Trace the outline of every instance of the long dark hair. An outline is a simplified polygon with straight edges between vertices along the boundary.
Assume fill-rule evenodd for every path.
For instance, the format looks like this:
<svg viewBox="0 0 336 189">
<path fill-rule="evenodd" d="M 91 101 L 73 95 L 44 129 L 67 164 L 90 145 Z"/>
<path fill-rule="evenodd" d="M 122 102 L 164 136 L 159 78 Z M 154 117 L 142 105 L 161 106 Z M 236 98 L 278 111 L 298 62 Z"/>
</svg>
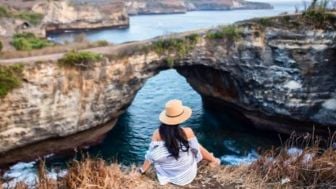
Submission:
<svg viewBox="0 0 336 189">
<path fill-rule="evenodd" d="M 171 155 L 172 156 L 176 159 L 180 158 L 179 157 L 179 151 L 182 150 L 183 152 L 187 152 L 189 149 L 189 143 L 186 135 L 182 128 L 178 125 L 174 125 L 174 126 L 171 125 L 161 124 L 159 128 L 159 130 L 160 136 L 163 141 L 165 141 L 165 145 Z"/>
</svg>

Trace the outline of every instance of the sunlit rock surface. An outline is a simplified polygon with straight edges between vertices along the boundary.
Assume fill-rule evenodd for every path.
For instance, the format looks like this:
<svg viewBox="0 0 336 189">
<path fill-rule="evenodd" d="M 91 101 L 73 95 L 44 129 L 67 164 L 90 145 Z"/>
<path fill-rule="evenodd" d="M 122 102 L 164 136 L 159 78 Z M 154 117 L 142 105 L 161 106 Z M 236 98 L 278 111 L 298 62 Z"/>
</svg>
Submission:
<svg viewBox="0 0 336 189">
<path fill-rule="evenodd" d="M 37 4 L 32 8 L 34 11 L 45 15 L 42 24 L 46 31 L 72 30 L 89 29 L 93 29 L 111 27 L 128 27 L 129 23 L 129 20 L 127 12 L 123 4 L 121 3 L 103 4 L 99 6 L 95 6 L 88 4 L 82 3 L 72 3 L 69 1 L 51 1 L 49 2 L 42 2 Z"/>
</svg>

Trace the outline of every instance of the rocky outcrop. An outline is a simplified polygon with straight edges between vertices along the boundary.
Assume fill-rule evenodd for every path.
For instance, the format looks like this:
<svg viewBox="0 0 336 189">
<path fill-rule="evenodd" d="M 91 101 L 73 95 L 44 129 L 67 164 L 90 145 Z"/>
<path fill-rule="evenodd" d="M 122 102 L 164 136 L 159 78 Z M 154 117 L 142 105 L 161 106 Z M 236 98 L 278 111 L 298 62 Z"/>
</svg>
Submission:
<svg viewBox="0 0 336 189">
<path fill-rule="evenodd" d="M 42 24 L 46 31 L 80 30 L 87 29 L 94 29 L 112 27 L 129 27 L 129 20 L 127 12 L 123 4 L 119 3 L 101 6 L 95 6 L 87 4 L 72 4 L 67 1 L 51 1 L 49 2 L 42 2 L 37 4 L 33 7 L 33 11 L 45 15 Z"/>
<path fill-rule="evenodd" d="M 12 37 L 14 34 L 19 33 L 27 32 L 36 34 L 34 35 L 40 37 L 45 37 L 46 35 L 45 31 L 42 29 L 33 25 L 30 23 L 24 20 L 15 18 L 0 18 L 0 37 L 6 37 L 4 38 Z"/>
<path fill-rule="evenodd" d="M 285 133 L 289 133 L 295 130 L 300 132 L 313 130 L 313 126 L 320 132 L 336 129 L 336 84 L 334 79 L 336 75 L 336 45 L 335 17 L 329 27 L 317 29 L 310 25 L 299 26 L 302 21 L 296 17 L 291 18 L 286 16 L 268 20 L 244 22 L 226 29 L 219 29 L 215 31 L 200 31 L 195 35 L 183 34 L 172 39 L 162 39 L 158 42 L 147 41 L 93 49 L 91 50 L 105 55 L 105 60 L 90 65 L 87 69 L 60 67 L 55 63 L 60 55 L 20 59 L 15 62 L 32 62 L 24 66 L 22 87 L 12 90 L 6 97 L 0 99 L 0 160 L 3 164 L 13 162 L 13 157 L 23 157 L 29 151 L 27 147 L 43 141 L 77 135 L 90 129 L 97 129 L 109 122 L 115 122 L 131 102 L 146 80 L 169 66 L 174 66 L 202 96 L 206 105 L 216 108 L 220 111 L 229 111 L 249 122 L 255 127 Z M 57 142 L 52 144 L 54 150 L 67 148 Z M 11 64 L 16 61 L 0 60 L 2 64 Z M 24 154 L 15 149 L 26 146 Z M 43 154 L 42 148 L 39 154 Z"/>
<path fill-rule="evenodd" d="M 328 126 L 334 131 L 336 127 L 336 84 L 333 79 L 336 75 L 336 46 L 335 17 L 328 29 L 314 29 L 310 27 L 300 27 L 296 24 L 302 20 L 295 20 L 296 27 L 288 27 L 281 21 L 272 27 L 266 27 L 248 23 L 242 24 L 244 38 L 233 42 L 229 40 L 225 46 L 218 46 L 213 42 L 204 44 L 193 57 L 185 62 L 189 66 L 178 69 L 181 74 L 185 76 L 194 89 L 201 94 L 205 103 L 220 110 L 229 110 L 258 128 L 277 131 L 283 133 L 289 133 L 293 131 L 304 132 L 311 132 L 315 126 L 316 131 L 327 131 Z M 279 17 L 278 19 L 288 23 L 289 17 Z"/>
<path fill-rule="evenodd" d="M 161 1 L 129 1 L 125 3 L 126 6 L 128 10 L 128 13 L 132 15 L 145 14 L 167 14 L 182 13 L 186 13 L 187 9 L 183 0 L 163 0 Z"/>
</svg>

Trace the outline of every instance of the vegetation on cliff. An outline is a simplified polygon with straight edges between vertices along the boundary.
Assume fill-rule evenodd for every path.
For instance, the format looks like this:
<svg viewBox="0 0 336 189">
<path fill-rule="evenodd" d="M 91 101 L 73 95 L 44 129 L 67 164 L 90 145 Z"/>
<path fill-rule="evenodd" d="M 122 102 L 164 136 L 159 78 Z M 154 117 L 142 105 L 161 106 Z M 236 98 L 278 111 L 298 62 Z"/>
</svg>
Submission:
<svg viewBox="0 0 336 189">
<path fill-rule="evenodd" d="M 59 65 L 61 66 L 76 67 L 85 68 L 89 67 L 92 63 L 102 60 L 103 56 L 101 54 L 93 53 L 95 52 L 83 51 L 78 51 L 72 50 L 74 51 L 67 52 L 58 62 Z"/>
<path fill-rule="evenodd" d="M 3 48 L 3 44 L 1 40 L 0 42 L 0 52 L 1 52 Z"/>
<path fill-rule="evenodd" d="M 330 2 L 330 0 L 313 0 L 311 4 L 308 9 L 303 12 L 302 17 L 304 18 L 307 25 L 312 25 L 318 28 L 323 28 L 327 25 L 332 25 L 332 24 L 335 20 L 335 16 L 329 12 L 328 11 L 328 6 Z"/>
<path fill-rule="evenodd" d="M 169 67 L 173 67 L 174 65 L 174 60 L 180 59 L 187 55 L 192 49 L 194 49 L 200 37 L 198 34 L 193 34 L 180 38 L 171 38 L 161 39 L 153 42 L 152 45 L 152 49 L 158 54 L 162 56 L 165 56 L 165 59 Z"/>
<path fill-rule="evenodd" d="M 242 31 L 235 25 L 227 25 L 229 26 L 219 27 L 218 29 L 211 31 L 208 32 L 206 36 L 209 39 L 214 39 L 214 40 L 218 39 L 222 39 L 226 38 L 232 41 L 234 41 L 240 38 L 241 38 Z"/>
<path fill-rule="evenodd" d="M 51 42 L 46 39 L 37 37 L 32 33 L 19 33 L 14 35 L 12 40 L 11 43 L 17 50 L 26 50 L 39 49 L 53 45 Z"/>
<path fill-rule="evenodd" d="M 9 8 L 2 6 L 0 6 L 0 18 L 3 17 L 20 19 L 25 21 L 31 24 L 36 25 L 40 24 L 43 18 L 43 15 L 41 14 L 30 11 L 24 10 L 19 11 L 7 9 Z"/>
<path fill-rule="evenodd" d="M 22 79 L 23 65 L 21 64 L 13 64 L 15 65 L 4 66 L 0 66 L 0 98 L 4 97 L 12 90 L 16 88 L 21 86 Z"/>
<path fill-rule="evenodd" d="M 256 23 L 264 28 L 269 27 L 278 27 L 292 29 L 303 29 L 301 28 L 310 29 L 335 29 L 336 27 L 335 23 L 336 19 L 336 15 L 332 13 L 328 6 L 330 2 L 329 0 L 314 0 L 302 13 L 300 16 L 294 15 L 288 15 L 280 16 L 272 18 L 261 18 L 255 19 Z"/>
</svg>

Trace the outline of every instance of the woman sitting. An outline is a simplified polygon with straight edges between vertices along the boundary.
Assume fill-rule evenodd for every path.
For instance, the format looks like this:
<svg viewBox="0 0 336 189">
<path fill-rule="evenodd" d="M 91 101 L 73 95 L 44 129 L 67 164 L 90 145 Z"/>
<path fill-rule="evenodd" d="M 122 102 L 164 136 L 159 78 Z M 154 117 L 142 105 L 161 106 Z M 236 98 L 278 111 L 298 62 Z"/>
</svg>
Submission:
<svg viewBox="0 0 336 189">
<path fill-rule="evenodd" d="M 216 158 L 201 145 L 199 143 L 191 128 L 181 128 L 179 125 L 187 120 L 191 117 L 192 111 L 189 107 L 183 106 L 181 100 L 172 100 L 166 103 L 165 110 L 160 115 L 161 126 L 153 134 L 151 143 L 145 157 L 145 162 L 140 170 L 142 174 L 146 172 L 152 163 L 156 169 L 157 177 L 161 185 L 171 183 L 182 186 L 191 183 L 196 176 L 197 172 L 197 163 L 203 159 L 209 161 L 211 166 L 216 166 L 220 164 L 220 160 Z"/>
</svg>

